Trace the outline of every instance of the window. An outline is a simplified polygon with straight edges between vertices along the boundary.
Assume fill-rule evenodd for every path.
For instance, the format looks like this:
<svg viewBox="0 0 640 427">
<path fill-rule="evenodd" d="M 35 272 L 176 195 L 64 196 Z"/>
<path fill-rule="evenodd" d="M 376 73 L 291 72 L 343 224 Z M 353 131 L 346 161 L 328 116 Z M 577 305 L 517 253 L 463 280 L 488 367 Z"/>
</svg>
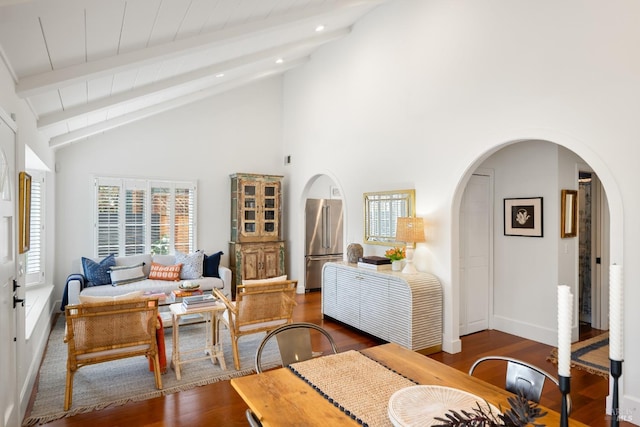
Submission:
<svg viewBox="0 0 640 427">
<path fill-rule="evenodd" d="M 160 181 L 98 177 L 95 181 L 96 233 L 96 256 L 103 257 L 113 253 L 117 255 L 130 255 L 147 253 L 158 254 L 166 254 L 173 253 L 177 250 L 187 253 L 195 251 L 196 219 L 195 211 L 197 186 L 194 182 L 182 182 Z"/>
<path fill-rule="evenodd" d="M 44 174 L 38 171 L 28 171 L 32 177 L 31 186 L 30 236 L 30 247 L 26 259 L 26 285 L 37 284 L 44 282 L 44 217 L 45 212 L 44 205 L 45 183 L 44 178 Z"/>
</svg>

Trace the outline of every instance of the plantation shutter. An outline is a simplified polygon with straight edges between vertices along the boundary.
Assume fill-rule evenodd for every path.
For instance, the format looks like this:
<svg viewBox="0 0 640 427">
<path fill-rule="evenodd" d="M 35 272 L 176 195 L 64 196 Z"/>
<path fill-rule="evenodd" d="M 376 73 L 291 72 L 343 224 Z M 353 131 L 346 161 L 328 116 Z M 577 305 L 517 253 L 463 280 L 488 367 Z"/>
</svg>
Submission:
<svg viewBox="0 0 640 427">
<path fill-rule="evenodd" d="M 195 188 L 176 188 L 175 193 L 175 249 L 185 253 L 191 252 L 194 247 L 195 201 Z"/>
<path fill-rule="evenodd" d="M 144 254 L 146 247 L 146 232 L 147 226 L 146 207 L 147 203 L 146 198 L 146 184 L 142 181 L 126 181 L 125 186 L 125 239 L 124 246 L 126 255 Z"/>
<path fill-rule="evenodd" d="M 96 239 L 97 243 L 96 250 L 96 256 L 102 258 L 111 254 L 120 255 L 120 193 L 121 185 L 117 182 L 110 183 L 99 180 L 96 185 L 96 207 L 97 211 L 96 226 Z"/>
<path fill-rule="evenodd" d="M 27 253 L 26 270 L 26 278 L 25 283 L 29 284 L 34 283 L 39 283 L 43 277 L 43 264 L 42 260 L 43 240 L 43 198 L 43 190 L 44 178 L 32 172 L 33 177 L 31 185 L 31 200 L 30 223 L 30 247 Z"/>
<path fill-rule="evenodd" d="M 192 182 L 178 182 L 107 178 L 96 178 L 96 255 L 101 258 L 113 253 L 117 255 L 130 255 L 147 253 L 158 254 L 169 254 L 178 251 L 189 253 L 195 251 L 196 221 L 196 185 Z"/>
<path fill-rule="evenodd" d="M 173 244 L 171 229 L 172 219 L 171 214 L 172 210 L 171 195 L 170 188 L 158 185 L 151 187 L 151 254 L 169 254 Z"/>
</svg>

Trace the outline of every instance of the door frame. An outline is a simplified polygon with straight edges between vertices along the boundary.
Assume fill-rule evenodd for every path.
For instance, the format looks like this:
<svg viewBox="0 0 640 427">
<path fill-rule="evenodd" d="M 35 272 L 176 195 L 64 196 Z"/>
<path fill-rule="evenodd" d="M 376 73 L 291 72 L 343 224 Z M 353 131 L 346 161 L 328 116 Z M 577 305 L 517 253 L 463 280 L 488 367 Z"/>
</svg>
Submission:
<svg viewBox="0 0 640 427">
<path fill-rule="evenodd" d="M 593 328 L 604 330 L 609 330 L 609 267 L 610 263 L 609 248 L 609 212 L 606 194 L 598 177 L 594 172 L 591 172 L 592 176 L 592 221 L 595 219 L 596 226 L 592 228 L 592 258 L 591 262 L 592 270 L 592 315 L 591 324 Z"/>
<path fill-rule="evenodd" d="M 20 421 L 20 396 L 18 382 L 18 371 L 17 367 L 18 355 L 17 343 L 18 321 L 17 313 L 22 312 L 13 307 L 16 291 L 14 285 L 19 280 L 18 269 L 18 253 L 16 241 L 17 235 L 18 202 L 18 174 L 16 168 L 18 154 L 17 133 L 17 126 L 12 117 L 0 107 L 0 125 L 7 125 L 11 135 L 7 145 L 13 144 L 13 151 L 7 155 L 7 160 L 9 172 L 9 183 L 11 191 L 11 200 L 5 203 L 13 204 L 12 209 L 11 245 L 8 249 L 10 258 L 6 264 L 6 272 L 7 283 L 0 282 L 0 289 L 2 293 L 0 303 L 7 306 L 2 308 L 2 316 L 0 320 L 1 335 L 3 339 L 0 345 L 7 348 L 10 361 L 0 357 L 2 364 L 0 368 L 6 373 L 9 384 L 3 384 L 0 400 L 3 407 L 3 412 L 0 421 L 0 427 L 18 425 Z"/>
</svg>

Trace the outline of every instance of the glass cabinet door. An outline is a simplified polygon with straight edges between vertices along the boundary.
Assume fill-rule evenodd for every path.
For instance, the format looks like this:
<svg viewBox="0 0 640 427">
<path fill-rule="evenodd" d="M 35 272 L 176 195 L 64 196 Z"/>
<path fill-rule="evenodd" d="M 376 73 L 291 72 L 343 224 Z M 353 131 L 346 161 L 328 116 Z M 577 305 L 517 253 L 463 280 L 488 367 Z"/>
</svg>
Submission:
<svg viewBox="0 0 640 427">
<path fill-rule="evenodd" d="M 279 232 L 280 186 L 280 182 L 264 182 L 258 180 L 254 181 L 243 181 L 240 190 L 242 211 L 240 215 L 241 225 L 240 232 L 242 236 L 247 237 L 267 237 L 265 236 L 277 237 Z"/>
<path fill-rule="evenodd" d="M 231 241 L 248 242 L 280 240 L 281 201 L 282 177 L 278 176 L 247 174 L 236 174 L 231 177 L 232 214 L 231 219 Z"/>
<path fill-rule="evenodd" d="M 258 194 L 258 187 L 259 183 L 255 182 L 247 182 L 242 185 L 241 193 L 243 209 L 242 224 L 242 235 L 254 235 L 258 230 L 258 202 L 257 198 Z"/>
<path fill-rule="evenodd" d="M 263 221 L 263 233 L 268 234 L 266 235 L 277 233 L 277 215 L 278 209 L 277 202 L 278 190 L 276 185 L 270 184 L 265 184 L 264 189 L 264 198 Z"/>
</svg>

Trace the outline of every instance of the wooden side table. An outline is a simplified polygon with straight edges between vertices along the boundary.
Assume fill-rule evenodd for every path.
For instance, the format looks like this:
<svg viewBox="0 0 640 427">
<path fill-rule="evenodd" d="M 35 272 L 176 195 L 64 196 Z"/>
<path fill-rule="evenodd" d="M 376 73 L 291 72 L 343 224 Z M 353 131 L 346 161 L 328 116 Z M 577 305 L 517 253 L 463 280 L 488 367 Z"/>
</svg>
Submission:
<svg viewBox="0 0 640 427">
<path fill-rule="evenodd" d="M 221 302 L 217 301 L 214 305 L 185 309 L 181 303 L 171 304 L 170 309 L 173 324 L 172 365 L 175 371 L 177 380 L 181 380 L 180 368 L 182 364 L 206 359 L 210 359 L 214 365 L 217 360 L 223 370 L 227 370 L 224 358 L 222 345 L 219 340 L 218 320 L 227 307 Z M 180 320 L 181 316 L 199 314 L 203 316 L 205 323 L 205 344 L 203 348 L 191 349 L 180 351 L 179 338 Z M 204 351 L 205 356 L 185 358 L 187 355 Z"/>
</svg>

